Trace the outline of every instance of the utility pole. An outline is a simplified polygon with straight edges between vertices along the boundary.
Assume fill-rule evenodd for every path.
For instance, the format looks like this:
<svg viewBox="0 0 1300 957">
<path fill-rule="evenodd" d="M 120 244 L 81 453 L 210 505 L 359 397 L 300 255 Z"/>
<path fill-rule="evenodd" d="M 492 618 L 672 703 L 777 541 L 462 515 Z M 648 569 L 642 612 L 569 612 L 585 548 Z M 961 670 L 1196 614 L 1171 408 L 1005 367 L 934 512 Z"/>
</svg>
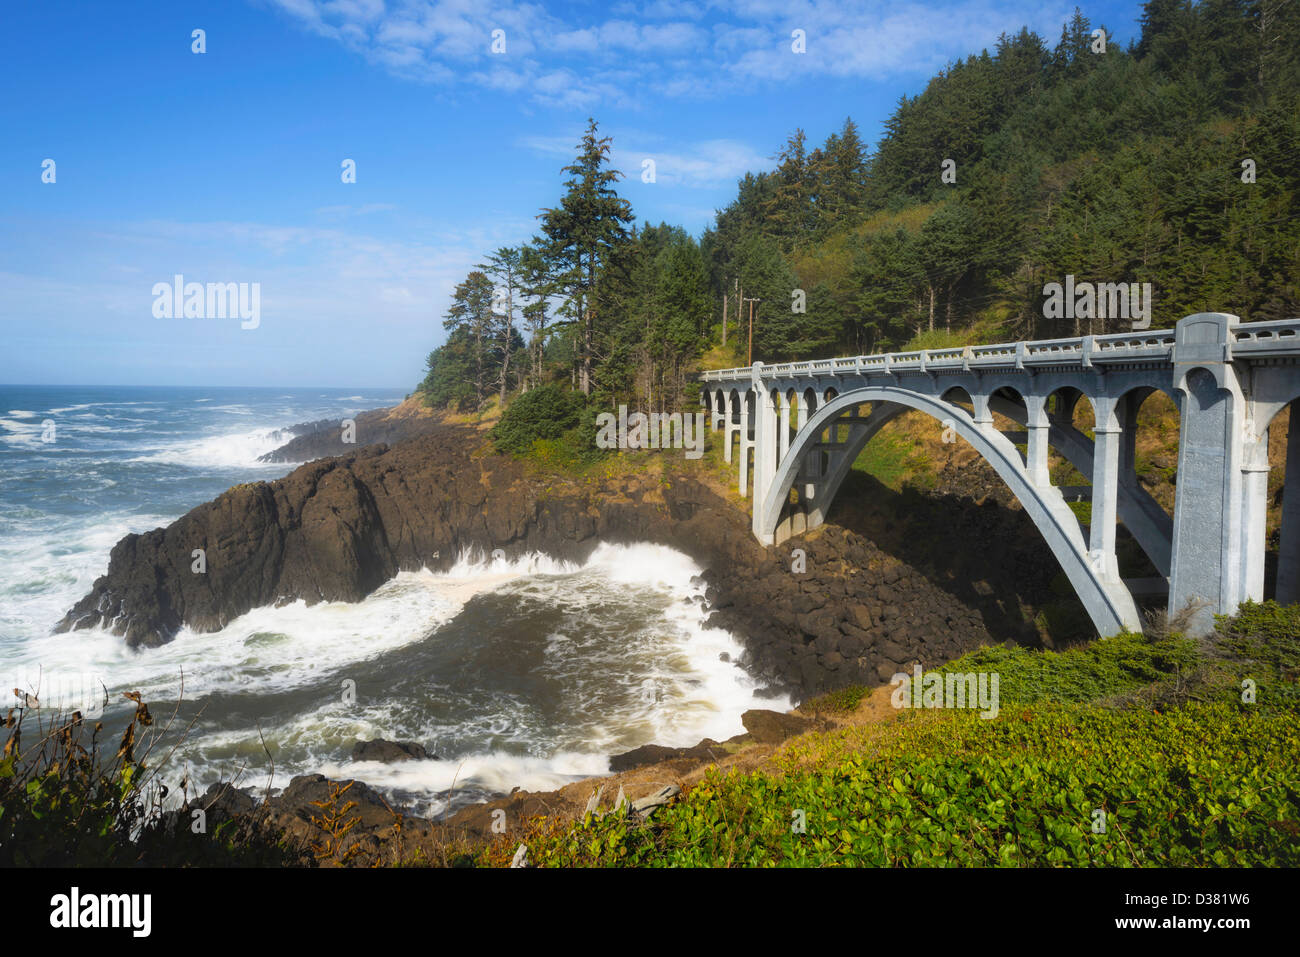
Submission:
<svg viewBox="0 0 1300 957">
<path fill-rule="evenodd" d="M 761 298 L 752 298 L 746 299 L 742 297 L 742 308 L 744 302 L 750 303 L 749 310 L 748 351 L 748 357 L 747 364 L 752 365 L 752 344 L 753 322 L 753 314 L 754 304 L 762 301 Z"/>
</svg>

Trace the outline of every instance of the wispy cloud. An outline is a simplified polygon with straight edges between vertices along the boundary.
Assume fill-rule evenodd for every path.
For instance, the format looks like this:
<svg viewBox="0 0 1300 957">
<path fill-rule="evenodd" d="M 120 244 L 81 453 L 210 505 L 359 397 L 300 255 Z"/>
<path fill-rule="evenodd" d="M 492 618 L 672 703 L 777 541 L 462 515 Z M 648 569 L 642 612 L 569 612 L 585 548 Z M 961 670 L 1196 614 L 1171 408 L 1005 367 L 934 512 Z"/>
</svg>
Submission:
<svg viewBox="0 0 1300 957">
<path fill-rule="evenodd" d="M 395 204 L 387 203 L 369 203 L 357 205 L 343 204 L 319 207 L 315 211 L 319 216 L 329 219 L 344 219 L 359 216 L 363 216 L 375 213 L 392 211 L 398 208 Z"/>
<path fill-rule="evenodd" d="M 1071 3 L 1045 5 L 1027 0 L 956 0 L 944 5 L 874 0 L 737 0 L 698 2 L 667 0 L 553 12 L 535 3 L 492 0 L 278 0 L 268 0 L 302 28 L 337 41 L 400 78 L 451 86 L 466 84 L 526 96 L 536 104 L 582 109 L 600 103 L 634 107 L 641 97 L 708 98 L 804 79 L 835 78 L 881 80 L 927 76 L 953 59 L 994 44 L 999 33 L 1029 24 L 1051 38 L 1069 13 Z M 804 52 L 794 52 L 794 31 L 802 31 Z"/>
</svg>

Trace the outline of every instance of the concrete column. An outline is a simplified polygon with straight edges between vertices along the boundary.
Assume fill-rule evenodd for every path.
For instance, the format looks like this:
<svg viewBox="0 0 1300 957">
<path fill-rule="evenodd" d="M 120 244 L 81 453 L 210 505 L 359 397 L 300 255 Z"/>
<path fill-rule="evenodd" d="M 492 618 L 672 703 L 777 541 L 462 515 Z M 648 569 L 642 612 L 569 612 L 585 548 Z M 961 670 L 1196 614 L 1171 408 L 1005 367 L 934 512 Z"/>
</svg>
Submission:
<svg viewBox="0 0 1300 957">
<path fill-rule="evenodd" d="M 720 391 L 714 393 L 711 408 L 712 414 L 710 428 L 710 432 L 716 432 L 720 425 L 725 425 L 726 419 L 726 400 L 724 394 Z"/>
<path fill-rule="evenodd" d="M 750 417 L 749 412 L 748 393 L 739 395 L 740 412 L 739 417 L 739 450 L 740 454 L 739 481 L 739 494 L 743 497 L 747 497 L 749 493 L 749 475 L 750 451 L 753 446 L 753 442 L 750 436 Z"/>
<path fill-rule="evenodd" d="M 1293 403 L 1290 407 L 1280 537 L 1280 541 L 1275 596 L 1278 603 L 1289 604 L 1300 600 L 1300 405 Z"/>
<path fill-rule="evenodd" d="M 992 429 L 993 421 L 988 394 L 982 393 L 972 394 L 973 416 L 975 425 L 985 431 Z"/>
<path fill-rule="evenodd" d="M 1231 325 L 1237 317 L 1216 313 L 1201 313 L 1178 321 L 1174 351 L 1174 385 L 1183 394 L 1169 607 L 1172 615 L 1195 607 L 1187 629 L 1193 637 L 1213 632 L 1213 615 L 1234 613 L 1240 590 L 1243 509 L 1241 503 L 1244 414 L 1242 389 L 1233 366 Z"/>
<path fill-rule="evenodd" d="M 1129 391 L 1122 398 L 1117 412 L 1122 430 L 1119 458 L 1119 482 L 1122 488 L 1131 489 L 1138 487 L 1136 468 L 1137 415 L 1139 409 L 1146 396 L 1142 390 Z"/>
<path fill-rule="evenodd" d="M 1268 434 L 1266 428 L 1261 436 L 1251 427 L 1243 443 L 1241 487 L 1242 503 L 1241 529 L 1242 533 L 1239 601 L 1251 600 L 1262 601 L 1264 596 L 1264 584 L 1269 467 L 1268 460 Z"/>
<path fill-rule="evenodd" d="M 1046 410 L 1046 396 L 1025 396 L 1027 415 L 1026 425 L 1028 434 L 1026 464 L 1030 482 L 1036 487 L 1045 488 L 1050 485 L 1050 476 L 1048 462 L 1050 422 Z"/>
<path fill-rule="evenodd" d="M 778 461 L 784 460 L 789 448 L 790 402 L 788 392 L 784 389 L 780 392 L 779 401 L 779 423 L 778 428 L 779 442 Z"/>
<path fill-rule="evenodd" d="M 822 453 L 817 449 L 810 447 L 806 453 L 801 468 L 802 475 L 808 480 L 804 485 L 803 498 L 806 504 L 814 501 L 816 496 L 816 487 L 823 474 L 822 463 Z M 806 406 L 806 399 L 801 395 L 799 414 L 799 432 L 803 432 L 811 415 L 809 410 Z M 817 390 L 815 394 L 817 403 L 823 402 L 824 392 Z M 819 404 L 813 412 L 819 411 L 823 405 Z"/>
<path fill-rule="evenodd" d="M 771 540 L 763 536 L 759 527 L 762 508 L 765 503 L 774 483 L 777 463 L 779 414 L 777 402 L 769 389 L 761 388 L 761 383 L 756 381 L 755 396 L 755 468 L 752 516 L 752 528 L 765 544 L 773 544 Z"/>
<path fill-rule="evenodd" d="M 1104 578 L 1111 581 L 1120 581 L 1115 547 L 1119 475 L 1123 429 L 1115 412 L 1115 402 L 1111 399 L 1098 399 L 1096 403 L 1097 423 L 1094 429 L 1094 448 L 1089 553 L 1089 558 L 1093 568 Z"/>
<path fill-rule="evenodd" d="M 804 482 L 798 486 L 800 490 L 800 510 L 791 515 L 791 535 L 798 535 L 806 531 L 808 527 L 807 513 L 809 503 L 816 491 L 811 483 Z M 798 442 L 807 425 L 809 417 L 808 401 L 803 391 L 799 391 L 796 396 L 797 405 L 795 429 L 795 437 Z M 806 453 L 796 476 L 796 483 L 807 478 L 809 457 Z"/>
<path fill-rule="evenodd" d="M 725 425 L 724 434 L 725 438 L 724 461 L 729 464 L 733 461 L 732 438 L 736 429 L 735 422 L 737 414 L 736 404 L 733 398 L 734 392 L 727 392 L 725 399 Z"/>
</svg>

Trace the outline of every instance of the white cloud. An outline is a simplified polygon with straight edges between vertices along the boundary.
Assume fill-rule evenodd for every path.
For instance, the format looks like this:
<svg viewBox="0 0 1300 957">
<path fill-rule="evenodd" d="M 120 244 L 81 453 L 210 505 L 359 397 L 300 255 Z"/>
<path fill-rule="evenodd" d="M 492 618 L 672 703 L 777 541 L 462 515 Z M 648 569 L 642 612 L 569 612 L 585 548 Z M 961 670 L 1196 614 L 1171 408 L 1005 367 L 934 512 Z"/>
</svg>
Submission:
<svg viewBox="0 0 1300 957">
<path fill-rule="evenodd" d="M 824 77 L 882 80 L 897 77 L 925 77 L 954 59 L 993 45 L 998 35 L 1029 24 L 1052 43 L 1073 4 L 1046 6 L 1026 0 L 954 0 L 943 7 L 913 2 L 887 3 L 876 0 L 710 0 L 706 3 L 665 0 L 583 8 L 581 15 L 568 8 L 562 16 L 537 4 L 483 0 L 280 0 L 269 1 L 303 28 L 334 39 L 400 77 L 438 84 L 466 83 L 513 93 L 526 91 L 536 103 L 575 109 L 601 102 L 632 106 L 640 96 L 702 97 L 749 91 L 761 85 Z M 793 53 L 790 33 L 797 28 L 806 32 L 806 53 Z M 505 30 L 506 54 L 490 53 L 494 29 Z"/>
</svg>

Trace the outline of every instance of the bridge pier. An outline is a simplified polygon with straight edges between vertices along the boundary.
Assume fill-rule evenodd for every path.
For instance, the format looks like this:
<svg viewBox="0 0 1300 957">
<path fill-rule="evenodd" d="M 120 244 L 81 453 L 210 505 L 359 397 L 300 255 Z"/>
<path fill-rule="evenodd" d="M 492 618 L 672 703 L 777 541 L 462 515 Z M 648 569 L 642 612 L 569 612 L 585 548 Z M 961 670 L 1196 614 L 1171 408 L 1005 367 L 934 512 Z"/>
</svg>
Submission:
<svg viewBox="0 0 1300 957">
<path fill-rule="evenodd" d="M 1116 528 L 1121 447 L 1126 433 L 1115 410 L 1116 400 L 1109 397 L 1099 397 L 1096 402 L 1096 423 L 1094 429 L 1094 451 L 1089 546 L 1089 557 L 1095 571 L 1105 579 L 1114 582 L 1120 581 L 1116 550 Z"/>
<path fill-rule="evenodd" d="M 779 443 L 778 430 L 781 417 L 774 394 L 761 380 L 762 362 L 755 362 L 753 369 L 752 390 L 755 409 L 754 438 L 754 494 L 753 499 L 756 504 L 752 511 L 752 529 L 757 537 L 766 545 L 774 544 L 774 535 L 761 529 L 762 510 L 757 504 L 764 502 L 775 477 Z M 788 407 L 783 418 L 788 424 Z"/>
<path fill-rule="evenodd" d="M 739 397 L 740 410 L 739 423 L 739 446 L 740 460 L 739 483 L 739 494 L 743 497 L 747 497 L 749 493 L 750 453 L 754 443 L 750 433 L 751 425 L 750 421 L 749 404 L 752 397 L 742 393 Z"/>
<path fill-rule="evenodd" d="M 1026 418 L 1027 440 L 1026 466 L 1030 481 L 1036 488 L 1047 488 L 1050 484 L 1050 475 L 1048 463 L 1050 422 L 1046 409 L 1046 396 L 1030 394 L 1024 396 L 1027 414 Z"/>
<path fill-rule="evenodd" d="M 780 441 L 779 446 L 778 458 L 782 458 L 787 454 L 789 446 L 790 406 L 790 399 L 787 391 L 783 389 L 780 393 L 779 400 L 779 424 L 778 429 Z"/>
<path fill-rule="evenodd" d="M 1242 386 L 1232 362 L 1232 315 L 1204 312 L 1184 318 L 1177 325 L 1173 355 L 1175 388 L 1183 394 L 1169 614 L 1188 613 L 1188 632 L 1199 637 L 1213 632 L 1215 614 L 1232 614 L 1246 597 L 1262 597 L 1262 553 L 1248 553 L 1254 534 L 1246 530 L 1258 526 L 1261 507 L 1259 478 L 1246 482 L 1246 432 L 1250 426 Z M 1253 450 L 1251 467 L 1258 465 L 1258 450 Z"/>
<path fill-rule="evenodd" d="M 733 462 L 733 436 L 736 431 L 736 421 L 738 414 L 736 407 L 735 390 L 730 390 L 725 395 L 725 425 L 724 436 L 725 440 L 724 453 L 724 461 L 729 464 Z"/>
</svg>

